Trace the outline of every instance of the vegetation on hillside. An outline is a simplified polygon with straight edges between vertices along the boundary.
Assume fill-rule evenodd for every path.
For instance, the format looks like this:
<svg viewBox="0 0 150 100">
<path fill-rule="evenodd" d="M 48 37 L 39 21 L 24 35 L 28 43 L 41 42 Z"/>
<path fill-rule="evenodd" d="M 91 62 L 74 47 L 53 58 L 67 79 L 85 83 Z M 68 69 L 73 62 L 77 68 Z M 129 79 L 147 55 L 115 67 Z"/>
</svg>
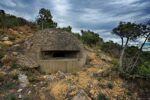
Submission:
<svg viewBox="0 0 150 100">
<path fill-rule="evenodd" d="M 29 94 L 29 96 L 33 97 L 32 93 L 27 93 L 30 91 L 36 92 L 35 98 L 39 98 L 40 94 L 42 99 L 48 95 L 51 99 L 52 96 L 59 99 L 69 98 L 69 99 L 82 92 L 86 97 L 89 97 L 95 100 L 95 99 L 106 100 L 110 98 L 124 99 L 124 95 L 132 99 L 137 96 L 136 92 L 138 91 L 142 92 L 149 88 L 147 84 L 145 90 L 143 83 L 148 82 L 149 84 L 150 76 L 150 51 L 142 51 L 144 44 L 148 41 L 150 41 L 150 22 L 143 24 L 134 23 L 128 22 L 120 22 L 117 27 L 112 28 L 112 34 L 116 35 L 123 42 L 120 44 L 112 42 L 114 41 L 109 41 L 105 42 L 104 38 L 101 38 L 99 34 L 90 30 L 83 30 L 82 29 L 80 33 L 76 33 L 72 31 L 72 27 L 70 26 L 59 28 L 60 29 L 74 35 L 84 44 L 88 57 L 87 62 L 88 60 L 87 66 L 83 70 L 78 73 L 67 74 L 65 73 L 59 72 L 55 74 L 50 75 L 46 75 L 40 72 L 38 68 L 36 69 L 25 68 L 22 66 L 17 65 L 16 60 L 12 57 L 16 57 L 17 53 L 20 49 L 16 49 L 16 52 L 12 52 L 11 51 L 12 55 L 7 54 L 10 50 L 9 46 L 1 45 L 3 42 L 7 42 L 9 41 L 14 42 L 18 39 L 22 38 L 23 41 L 28 37 L 23 37 L 26 32 L 23 31 L 32 30 L 42 30 L 48 28 L 58 28 L 57 23 L 53 21 L 53 17 L 51 14 L 50 10 L 44 8 L 40 8 L 38 16 L 34 22 L 30 22 L 23 18 L 14 16 L 15 15 L 6 14 L 4 10 L 0 10 L 0 71 L 0 78 L 1 86 L 3 85 L 4 89 L 0 87 L 0 97 L 1 95 L 1 91 L 5 93 L 6 90 L 10 90 L 11 92 L 15 91 L 16 95 L 9 94 L 4 97 L 10 99 L 10 98 L 15 100 L 15 96 L 20 93 L 15 90 L 11 89 L 16 88 L 19 90 L 18 79 L 19 73 L 24 73 L 27 75 L 28 79 L 31 84 L 28 89 L 26 87 L 23 91 L 24 96 L 27 96 Z M 131 41 L 132 43 L 142 38 L 144 40 L 142 44 L 138 44 L 139 47 L 133 45 L 129 45 Z M 19 44 L 18 41 L 16 45 L 10 44 L 17 48 Z M 142 86 L 135 90 L 139 84 Z M 138 83 L 133 85 L 133 81 Z M 84 91 L 79 91 L 79 89 L 84 89 Z M 83 92 L 87 92 L 89 94 L 86 94 Z M 132 81 L 130 84 L 130 78 Z M 28 33 L 33 33 L 32 32 L 27 32 Z M 52 95 L 51 97 L 50 92 Z M 140 78 L 140 84 L 139 80 Z"/>
<path fill-rule="evenodd" d="M 27 25 L 31 27 L 34 27 L 35 25 L 35 23 L 33 22 L 28 21 L 25 19 L 21 17 L 17 17 L 13 15 L 5 13 L 5 11 L 4 10 L 0 10 L 0 28 L 3 29 L 12 28 L 18 26 L 22 26 Z"/>
</svg>

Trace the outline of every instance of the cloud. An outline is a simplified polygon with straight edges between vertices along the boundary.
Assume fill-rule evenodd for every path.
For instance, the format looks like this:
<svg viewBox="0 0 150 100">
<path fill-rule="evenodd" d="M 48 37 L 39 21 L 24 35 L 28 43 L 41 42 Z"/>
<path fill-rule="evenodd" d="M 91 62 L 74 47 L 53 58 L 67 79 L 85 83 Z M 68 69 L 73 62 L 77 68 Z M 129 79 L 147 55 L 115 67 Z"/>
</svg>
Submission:
<svg viewBox="0 0 150 100">
<path fill-rule="evenodd" d="M 111 40 L 116 41 L 114 42 L 121 41 L 117 37 L 111 34 L 111 30 L 115 27 L 116 27 L 119 22 L 122 21 L 142 22 L 146 20 L 148 18 L 150 18 L 150 0 L 92 0 L 94 1 L 88 0 L 1 0 L 0 3 L 0 9 L 2 9 L 6 10 L 6 12 L 17 15 L 17 16 L 24 17 L 29 20 L 35 20 L 35 19 L 38 14 L 39 9 L 44 7 L 45 8 L 50 9 L 53 16 L 53 19 L 57 22 L 59 27 L 69 26 L 69 25 L 73 27 L 73 31 L 78 32 L 82 29 L 89 29 L 93 31 L 97 32 L 101 35 L 100 36 L 104 38 L 104 40 Z"/>
</svg>

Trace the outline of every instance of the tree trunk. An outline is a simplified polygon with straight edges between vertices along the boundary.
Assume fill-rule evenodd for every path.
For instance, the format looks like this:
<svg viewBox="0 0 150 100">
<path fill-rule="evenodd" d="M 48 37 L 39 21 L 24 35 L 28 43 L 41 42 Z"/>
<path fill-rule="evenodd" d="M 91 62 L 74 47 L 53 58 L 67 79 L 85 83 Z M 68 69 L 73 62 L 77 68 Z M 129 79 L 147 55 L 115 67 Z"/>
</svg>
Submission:
<svg viewBox="0 0 150 100">
<path fill-rule="evenodd" d="M 121 40 L 122 44 L 121 44 L 123 48 L 123 45 L 124 41 L 122 37 L 121 36 Z"/>
<path fill-rule="evenodd" d="M 127 38 L 125 46 L 124 46 L 120 56 L 119 64 L 119 68 L 120 72 L 123 72 L 123 59 L 126 48 L 129 40 L 129 38 Z"/>
<path fill-rule="evenodd" d="M 140 50 L 141 52 L 146 42 L 149 38 L 150 36 L 150 32 L 146 37 L 144 42 L 143 43 L 140 48 Z"/>
<path fill-rule="evenodd" d="M 42 31 L 43 29 L 43 21 L 42 23 Z"/>
<path fill-rule="evenodd" d="M 134 67 L 136 67 L 141 54 L 143 48 L 146 42 L 149 38 L 150 36 L 150 32 L 146 37 L 140 48 L 140 50 L 134 63 L 133 64 L 131 71 L 134 69 L 136 68 Z"/>
</svg>

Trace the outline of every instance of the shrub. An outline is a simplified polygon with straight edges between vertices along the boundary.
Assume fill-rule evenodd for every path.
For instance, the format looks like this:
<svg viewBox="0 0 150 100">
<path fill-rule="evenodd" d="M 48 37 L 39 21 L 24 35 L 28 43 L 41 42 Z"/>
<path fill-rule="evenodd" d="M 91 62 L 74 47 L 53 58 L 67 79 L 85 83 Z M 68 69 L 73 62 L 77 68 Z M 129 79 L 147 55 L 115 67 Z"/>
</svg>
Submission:
<svg viewBox="0 0 150 100">
<path fill-rule="evenodd" d="M 107 86 L 109 89 L 113 89 L 113 82 L 112 84 L 111 82 L 107 84 Z"/>
<path fill-rule="evenodd" d="M 14 80 L 18 79 L 19 71 L 15 69 L 16 70 L 11 71 L 9 75 L 14 79 L 16 79 Z"/>
<path fill-rule="evenodd" d="M 102 44 L 103 40 L 103 39 L 98 36 L 100 35 L 96 33 L 89 30 L 87 31 L 81 30 L 82 35 L 81 39 L 82 38 L 83 43 L 89 45 L 90 46 L 95 45 L 101 42 Z"/>
<path fill-rule="evenodd" d="M 120 52 L 122 48 L 119 44 L 113 42 L 113 41 L 109 41 L 104 43 L 101 45 L 101 50 L 106 53 L 107 53 L 111 56 L 117 58 L 121 57 L 120 56 Z"/>
<path fill-rule="evenodd" d="M 34 100 L 31 96 L 27 96 L 22 99 L 24 100 Z"/>
<path fill-rule="evenodd" d="M 102 80 L 102 77 L 97 77 L 98 82 L 99 81 Z"/>
<path fill-rule="evenodd" d="M 100 88 L 101 88 L 105 89 L 106 87 L 106 85 L 104 84 L 100 84 L 102 83 L 98 84 Z"/>
<path fill-rule="evenodd" d="M 6 82 L 4 85 L 5 88 L 10 89 L 15 88 L 17 85 L 17 83 L 12 82 L 8 81 L 10 82 Z"/>
<path fill-rule="evenodd" d="M 101 93 L 98 95 L 98 100 L 109 100 L 109 99 L 105 94 Z"/>
<path fill-rule="evenodd" d="M 16 40 L 16 37 L 12 35 L 10 35 L 9 38 L 9 40 L 13 41 Z"/>
<path fill-rule="evenodd" d="M 114 59 L 112 61 L 113 66 L 112 69 L 114 71 L 118 71 L 119 65 L 118 60 Z"/>
<path fill-rule="evenodd" d="M 132 92 L 130 91 L 129 90 L 126 94 L 129 96 L 132 96 Z"/>
<path fill-rule="evenodd" d="M 0 53 L 0 58 L 1 60 L 4 56 L 4 54 L 2 53 Z"/>
<path fill-rule="evenodd" d="M 0 81 L 3 81 L 5 77 L 6 73 L 1 71 L 0 72 Z"/>
<path fill-rule="evenodd" d="M 11 63 L 12 68 L 17 68 L 18 66 L 16 62 L 16 59 L 13 59 L 12 64 Z"/>
<path fill-rule="evenodd" d="M 17 100 L 15 95 L 11 94 L 9 94 L 5 96 L 4 99 L 5 100 Z"/>
<path fill-rule="evenodd" d="M 140 76 L 149 77 L 150 77 L 150 62 L 144 62 L 143 65 L 141 65 L 138 71 L 138 73 Z"/>
<path fill-rule="evenodd" d="M 29 82 L 37 82 L 41 80 L 36 76 L 34 75 L 29 76 L 28 74 L 28 78 Z"/>
</svg>

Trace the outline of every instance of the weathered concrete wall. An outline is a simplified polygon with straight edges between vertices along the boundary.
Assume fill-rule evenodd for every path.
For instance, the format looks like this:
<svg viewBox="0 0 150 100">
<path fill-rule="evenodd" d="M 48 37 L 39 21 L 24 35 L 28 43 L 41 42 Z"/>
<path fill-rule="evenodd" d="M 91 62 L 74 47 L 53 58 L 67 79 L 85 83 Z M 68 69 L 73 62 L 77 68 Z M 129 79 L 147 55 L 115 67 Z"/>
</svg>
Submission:
<svg viewBox="0 0 150 100">
<path fill-rule="evenodd" d="M 81 69 L 82 66 L 80 64 L 78 59 L 54 59 L 50 60 L 39 60 L 39 62 L 42 67 L 41 66 L 41 71 L 42 71 L 46 73 L 56 73 L 57 71 L 70 72 L 75 72 Z"/>
</svg>

